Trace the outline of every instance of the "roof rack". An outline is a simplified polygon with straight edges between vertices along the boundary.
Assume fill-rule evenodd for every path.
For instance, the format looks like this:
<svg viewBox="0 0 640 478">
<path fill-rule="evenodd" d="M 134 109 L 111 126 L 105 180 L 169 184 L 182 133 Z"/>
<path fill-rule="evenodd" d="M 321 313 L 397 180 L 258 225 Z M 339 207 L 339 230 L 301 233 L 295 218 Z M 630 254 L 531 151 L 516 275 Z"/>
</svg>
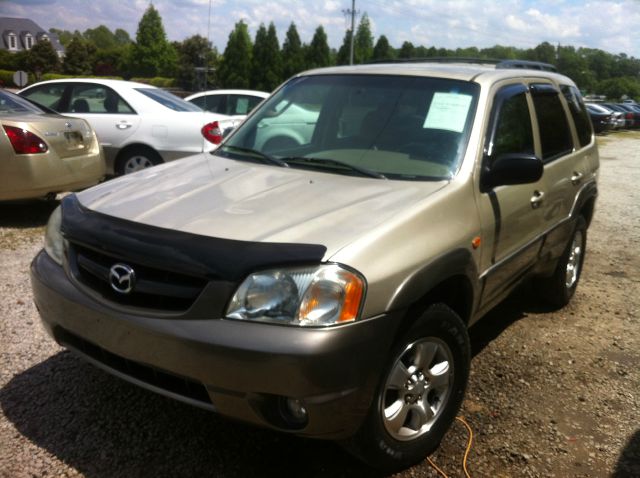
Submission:
<svg viewBox="0 0 640 478">
<path fill-rule="evenodd" d="M 554 65 L 542 62 L 522 60 L 504 60 L 495 65 L 497 69 L 531 69 L 547 71 L 553 72 L 557 72 L 557 69 Z"/>
<path fill-rule="evenodd" d="M 557 72 L 556 66 L 550 64 L 541 62 L 524 60 L 503 60 L 482 58 L 462 57 L 425 57 L 423 58 L 407 58 L 397 59 L 375 60 L 368 62 L 369 64 L 386 63 L 419 63 L 423 62 L 428 63 L 459 63 L 478 64 L 495 65 L 495 69 L 530 69 Z"/>
<path fill-rule="evenodd" d="M 374 60 L 367 62 L 368 64 L 387 63 L 459 63 L 482 64 L 489 64 L 494 65 L 499 64 L 502 60 L 481 58 L 463 57 L 414 57 L 412 58 L 399 58 L 378 60 Z"/>
</svg>

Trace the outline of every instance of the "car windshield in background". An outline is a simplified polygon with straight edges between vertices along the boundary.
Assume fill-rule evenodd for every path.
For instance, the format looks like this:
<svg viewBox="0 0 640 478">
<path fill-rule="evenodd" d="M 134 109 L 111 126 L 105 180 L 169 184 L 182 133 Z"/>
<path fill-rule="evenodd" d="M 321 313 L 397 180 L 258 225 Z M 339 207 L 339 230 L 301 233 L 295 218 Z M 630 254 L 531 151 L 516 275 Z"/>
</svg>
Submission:
<svg viewBox="0 0 640 478">
<path fill-rule="evenodd" d="M 4 91 L 0 91 L 0 113 L 1 115 L 16 113 L 31 113 L 42 114 L 43 111 L 28 101 L 16 95 L 14 95 Z"/>
<path fill-rule="evenodd" d="M 203 111 L 201 108 L 159 88 L 136 88 L 134 89 L 155 101 L 172 110 L 179 112 L 199 112 Z"/>
<path fill-rule="evenodd" d="M 266 101 L 214 154 L 230 158 L 255 161 L 261 155 L 283 160 L 291 167 L 319 170 L 333 173 L 393 179 L 418 180 L 448 180 L 456 174 L 465 151 L 476 107 L 479 86 L 474 83 L 454 80 L 403 76 L 361 75 L 319 75 L 292 80 Z"/>
</svg>

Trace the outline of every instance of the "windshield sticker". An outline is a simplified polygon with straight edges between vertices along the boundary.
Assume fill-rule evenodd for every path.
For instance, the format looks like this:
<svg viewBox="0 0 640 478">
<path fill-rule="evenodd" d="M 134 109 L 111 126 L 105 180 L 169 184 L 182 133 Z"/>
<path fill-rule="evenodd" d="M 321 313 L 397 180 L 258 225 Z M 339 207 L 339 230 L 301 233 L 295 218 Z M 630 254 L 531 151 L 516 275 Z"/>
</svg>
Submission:
<svg viewBox="0 0 640 478">
<path fill-rule="evenodd" d="M 422 128 L 447 130 L 459 133 L 463 131 L 472 98 L 470 95 L 436 92 L 432 100 L 431 105 Z"/>
</svg>

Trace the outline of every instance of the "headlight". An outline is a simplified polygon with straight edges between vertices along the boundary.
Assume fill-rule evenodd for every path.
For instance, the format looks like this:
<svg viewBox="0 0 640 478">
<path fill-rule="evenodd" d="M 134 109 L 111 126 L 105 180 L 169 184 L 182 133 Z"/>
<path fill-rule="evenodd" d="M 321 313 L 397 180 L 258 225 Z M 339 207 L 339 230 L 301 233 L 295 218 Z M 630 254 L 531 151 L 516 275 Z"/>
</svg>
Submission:
<svg viewBox="0 0 640 478">
<path fill-rule="evenodd" d="M 60 205 L 53 212 L 50 217 L 46 228 L 45 239 L 45 250 L 50 257 L 58 264 L 62 266 L 64 249 L 64 241 L 61 232 L 61 223 L 62 215 Z"/>
<path fill-rule="evenodd" d="M 325 326 L 349 322 L 357 319 L 361 304 L 364 297 L 365 281 L 360 275 L 333 264 L 314 267 L 270 270 L 252 274 L 244 280 L 234 295 L 227 310 L 226 317 L 235 319 L 248 320 L 303 326 Z"/>
</svg>

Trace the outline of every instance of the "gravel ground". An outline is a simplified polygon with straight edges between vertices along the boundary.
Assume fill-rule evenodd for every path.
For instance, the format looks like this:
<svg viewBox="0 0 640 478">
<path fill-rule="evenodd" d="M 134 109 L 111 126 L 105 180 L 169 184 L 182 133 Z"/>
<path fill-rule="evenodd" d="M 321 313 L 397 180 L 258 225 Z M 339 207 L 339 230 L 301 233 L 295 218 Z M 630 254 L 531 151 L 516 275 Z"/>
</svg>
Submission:
<svg viewBox="0 0 640 478">
<path fill-rule="evenodd" d="M 580 285 L 571 305 L 559 311 L 547 311 L 534 302 L 526 286 L 470 330 L 474 355 L 468 393 L 461 412 L 475 433 L 467 465 L 473 477 L 605 477 L 640 477 L 640 334 L 639 321 L 640 287 L 640 134 L 626 132 L 600 138 L 601 180 L 596 216 L 589 231 L 588 252 Z M 332 443 L 303 439 L 243 425 L 137 388 L 92 367 L 55 345 L 42 330 L 32 301 L 28 276 L 28 263 L 41 246 L 44 224 L 55 203 L 39 203 L 0 206 L 0 477 L 69 476 L 105 477 L 164 476 L 209 476 L 224 477 L 279 476 L 332 477 L 375 476 Z M 457 420 L 431 459 L 451 477 L 464 476 L 462 460 L 467 442 L 467 430 Z M 395 476 L 402 477 L 433 477 L 438 475 L 426 461 Z"/>
</svg>

